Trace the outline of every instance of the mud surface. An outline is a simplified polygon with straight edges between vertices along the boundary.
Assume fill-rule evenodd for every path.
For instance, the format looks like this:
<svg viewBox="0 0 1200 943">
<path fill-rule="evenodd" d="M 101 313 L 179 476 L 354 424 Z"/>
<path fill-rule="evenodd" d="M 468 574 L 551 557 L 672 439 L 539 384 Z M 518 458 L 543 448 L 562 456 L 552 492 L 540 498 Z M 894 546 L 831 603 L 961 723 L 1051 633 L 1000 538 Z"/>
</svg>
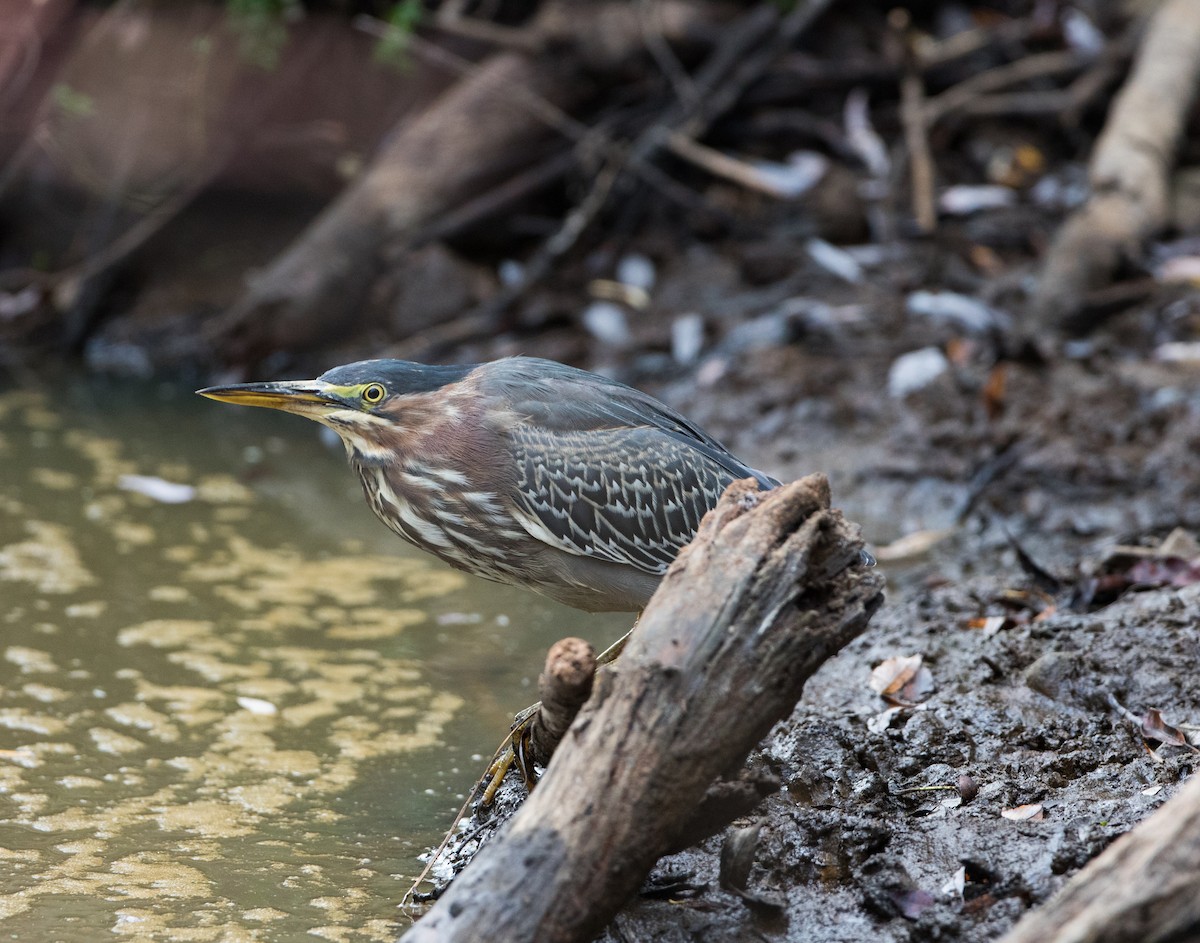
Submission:
<svg viewBox="0 0 1200 943">
<path fill-rule="evenodd" d="M 1146 740 L 1139 721 L 1153 708 L 1174 725 L 1200 722 L 1194 667 L 1200 658 L 1200 599 L 1194 586 L 1096 594 L 1102 565 L 1116 545 L 1156 546 L 1173 528 L 1200 532 L 1200 366 L 1163 359 L 1163 345 L 1191 338 L 1200 304 L 1194 294 L 1163 294 L 1118 316 L 1083 340 L 1057 338 L 1003 316 L 982 326 L 920 316 L 905 307 L 917 285 L 945 285 L 943 249 L 913 243 L 867 269 L 862 284 L 848 284 L 809 260 L 794 261 L 792 274 L 765 287 L 751 284 L 737 262 L 756 247 L 736 242 L 665 253 L 635 245 L 660 264 L 654 306 L 634 321 L 626 346 L 604 345 L 570 323 L 506 332 L 444 352 L 389 348 L 370 333 L 284 363 L 273 374 L 314 375 L 331 363 L 390 353 L 481 361 L 518 352 L 552 357 L 603 371 L 654 392 L 714 432 L 751 463 L 783 479 L 820 469 L 830 475 L 836 503 L 863 526 L 889 578 L 888 601 L 862 637 L 811 681 L 799 709 L 755 759 L 780 774 L 785 788 L 766 805 L 750 887 L 783 898 L 783 909 L 749 905 L 719 886 L 720 838 L 660 866 L 701 891 L 632 903 L 608 933 L 611 940 L 991 940 L 1049 895 L 1082 865 L 1169 798 L 1197 763 L 1191 750 Z M 912 706 L 893 710 L 870 686 L 871 669 L 891 658 L 920 655 L 930 682 Z M 669 353 L 674 318 L 691 309 L 705 312 L 705 344 L 697 362 L 680 365 Z M 894 382 L 901 357 L 925 349 L 940 351 L 946 362 L 900 396 Z M 123 342 L 155 358 L 154 336 L 127 320 Z M 916 550 L 888 547 L 903 537 L 919 542 Z M 539 296 L 527 308 L 557 303 Z"/>
</svg>

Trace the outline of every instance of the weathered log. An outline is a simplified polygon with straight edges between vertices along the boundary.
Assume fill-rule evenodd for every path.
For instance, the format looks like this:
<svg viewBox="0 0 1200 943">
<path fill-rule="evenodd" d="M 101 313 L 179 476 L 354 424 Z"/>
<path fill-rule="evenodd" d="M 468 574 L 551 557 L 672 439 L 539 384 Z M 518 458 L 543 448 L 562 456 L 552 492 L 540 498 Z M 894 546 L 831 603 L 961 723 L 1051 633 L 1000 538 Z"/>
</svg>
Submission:
<svg viewBox="0 0 1200 943">
<path fill-rule="evenodd" d="M 1200 932 L 1200 775 L 1193 775 L 1183 789 L 1149 818 L 1114 843 L 1075 875 L 1054 898 L 1022 919 L 1000 943 L 1156 943 L 1168 940 L 1196 939 Z"/>
<path fill-rule="evenodd" d="M 1088 292 L 1105 287 L 1122 261 L 1139 257 L 1143 243 L 1167 226 L 1170 208 L 1170 172 L 1200 85 L 1200 5 L 1191 0 L 1165 0 L 1152 15 L 1131 75 L 1116 100 L 1090 161 L 1089 177 L 1093 195 L 1061 228 L 1047 255 L 1032 303 L 1039 320 L 1072 326 Z"/>
<path fill-rule="evenodd" d="M 792 711 L 805 681 L 823 661 L 860 633 L 882 600 L 882 575 L 861 567 L 859 530 L 831 509 L 825 477 L 815 475 L 768 492 L 757 492 L 753 480 L 734 483 L 668 572 L 618 661 L 598 672 L 593 693 L 550 762 L 542 780 L 497 840 L 485 846 L 405 940 L 559 941 L 592 939 L 634 892 L 658 858 L 676 845 L 712 782 L 723 773 L 736 769 L 776 721 Z"/>
</svg>

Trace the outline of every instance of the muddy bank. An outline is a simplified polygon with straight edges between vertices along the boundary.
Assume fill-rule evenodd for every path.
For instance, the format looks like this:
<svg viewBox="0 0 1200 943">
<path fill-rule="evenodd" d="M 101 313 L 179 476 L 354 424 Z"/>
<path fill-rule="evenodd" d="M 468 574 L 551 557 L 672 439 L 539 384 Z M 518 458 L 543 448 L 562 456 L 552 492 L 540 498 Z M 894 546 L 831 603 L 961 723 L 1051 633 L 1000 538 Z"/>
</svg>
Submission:
<svg viewBox="0 0 1200 943">
<path fill-rule="evenodd" d="M 720 841 L 661 862 L 657 873 L 688 872 L 687 881 L 707 885 L 698 895 L 668 902 L 643 899 L 623 912 L 606 938 L 741 940 L 754 937 L 793 940 L 992 940 L 1056 890 L 1066 878 L 1170 797 L 1196 764 L 1194 752 L 1146 743 L 1138 728 L 1112 702 L 1140 712 L 1159 703 L 1173 720 L 1194 719 L 1200 709 L 1193 687 L 1180 675 L 1199 653 L 1195 633 L 1196 591 L 1158 592 L 1128 598 L 1100 614 L 1054 616 L 1037 625 L 989 634 L 964 627 L 969 615 L 990 609 L 984 600 L 1007 584 L 990 578 L 918 592 L 881 610 L 870 631 L 813 679 L 803 705 L 765 747 L 757 761 L 783 778 L 783 792 L 768 802 L 750 888 L 784 901 L 781 909 L 748 905 L 718 886 Z M 866 684 L 871 666 L 889 657 L 921 653 L 937 688 L 918 708 L 898 712 L 882 730 L 875 721 L 882 707 Z M 1029 821 L 1004 817 L 1025 814 L 1033 804 L 1041 808 Z M 963 777 L 975 783 L 961 795 Z"/>
</svg>

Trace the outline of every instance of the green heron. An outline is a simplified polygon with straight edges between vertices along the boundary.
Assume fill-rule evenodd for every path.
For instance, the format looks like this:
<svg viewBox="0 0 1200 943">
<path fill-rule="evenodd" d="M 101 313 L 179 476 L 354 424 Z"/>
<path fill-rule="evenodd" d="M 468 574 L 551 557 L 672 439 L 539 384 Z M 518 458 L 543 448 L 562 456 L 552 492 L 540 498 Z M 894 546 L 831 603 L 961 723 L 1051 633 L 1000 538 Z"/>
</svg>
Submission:
<svg viewBox="0 0 1200 943">
<path fill-rule="evenodd" d="M 767 490 L 780 482 L 747 466 L 707 433 L 653 397 L 598 375 L 547 360 L 517 357 L 477 365 L 435 366 L 396 360 L 370 360 L 337 367 L 314 380 L 252 383 L 206 388 L 200 394 L 216 400 L 290 411 L 324 424 L 341 436 L 373 512 L 398 535 L 456 568 L 496 581 L 526 587 L 577 608 L 592 611 L 637 611 L 647 604 L 665 571 L 732 480 L 753 477 Z"/>
</svg>

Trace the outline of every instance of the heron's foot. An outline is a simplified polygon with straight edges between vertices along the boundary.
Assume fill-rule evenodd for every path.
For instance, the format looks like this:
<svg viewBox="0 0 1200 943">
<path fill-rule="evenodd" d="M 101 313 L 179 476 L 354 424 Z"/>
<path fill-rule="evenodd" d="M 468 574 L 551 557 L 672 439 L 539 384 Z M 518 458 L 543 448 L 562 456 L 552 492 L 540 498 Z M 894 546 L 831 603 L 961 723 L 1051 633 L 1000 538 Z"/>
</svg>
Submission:
<svg viewBox="0 0 1200 943">
<path fill-rule="evenodd" d="M 529 742 L 531 726 L 541 706 L 540 702 L 520 711 L 515 717 L 509 733 L 502 742 L 481 782 L 483 789 L 480 801 L 483 806 L 490 806 L 502 782 L 511 768 L 516 765 L 521 775 L 527 791 L 532 791 L 538 780 L 536 768 L 529 753 Z"/>
<path fill-rule="evenodd" d="M 516 766 L 520 772 L 527 790 L 531 792 L 539 779 L 531 747 L 532 730 L 543 704 L 539 702 L 517 713 L 508 734 L 497 750 L 490 765 L 476 788 L 482 806 L 486 807 L 491 805 L 502 782 L 512 767 Z M 620 655 L 631 633 L 627 633 L 595 659 L 595 665 L 611 664 Z M 574 714 L 573 710 L 563 726 L 564 731 Z M 553 701 L 553 695 L 543 694 Z"/>
</svg>

